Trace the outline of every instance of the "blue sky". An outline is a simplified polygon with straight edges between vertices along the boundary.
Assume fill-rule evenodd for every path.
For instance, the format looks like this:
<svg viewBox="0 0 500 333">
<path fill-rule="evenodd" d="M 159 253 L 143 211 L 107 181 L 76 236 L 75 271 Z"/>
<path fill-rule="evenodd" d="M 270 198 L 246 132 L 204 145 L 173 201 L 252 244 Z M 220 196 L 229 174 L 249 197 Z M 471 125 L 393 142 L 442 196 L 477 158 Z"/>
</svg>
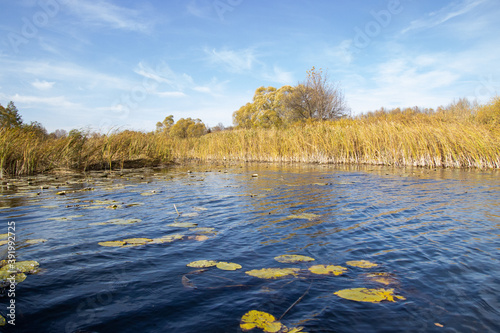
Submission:
<svg viewBox="0 0 500 333">
<path fill-rule="evenodd" d="M 0 0 L 0 8 L 3 15 L 0 25 L 0 103 L 5 106 L 11 99 L 16 104 L 25 122 L 38 121 L 50 131 L 57 129 L 87 128 L 103 131 L 113 128 L 151 131 L 165 116 L 201 118 L 208 126 L 231 125 L 233 112 L 251 100 L 256 89 L 261 86 L 296 85 L 311 67 L 327 69 L 331 79 L 340 83 L 354 115 L 383 107 L 411 106 L 434 107 L 445 105 L 463 96 L 484 103 L 500 92 L 500 2 L 493 0 L 420 1 L 410 0 L 361 1 L 235 0 L 136 1 L 128 0 Z"/>
</svg>

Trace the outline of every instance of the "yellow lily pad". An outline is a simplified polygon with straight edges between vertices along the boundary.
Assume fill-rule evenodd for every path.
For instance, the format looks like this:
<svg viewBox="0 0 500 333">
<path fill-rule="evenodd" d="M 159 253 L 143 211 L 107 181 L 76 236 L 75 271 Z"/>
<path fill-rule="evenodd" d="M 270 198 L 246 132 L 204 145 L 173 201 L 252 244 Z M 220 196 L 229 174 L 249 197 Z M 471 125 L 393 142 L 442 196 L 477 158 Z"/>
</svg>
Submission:
<svg viewBox="0 0 500 333">
<path fill-rule="evenodd" d="M 152 244 L 156 244 L 169 243 L 179 239 L 182 239 L 184 236 L 180 234 L 176 234 L 172 235 L 169 235 L 158 238 L 154 238 L 150 243 Z"/>
<path fill-rule="evenodd" d="M 125 239 L 122 241 L 126 243 L 126 245 L 143 245 L 153 241 L 152 239 L 146 238 L 128 238 L 130 239 Z"/>
<path fill-rule="evenodd" d="M 110 247 L 120 247 L 126 244 L 125 243 L 124 241 L 103 241 L 105 242 L 101 242 L 97 243 L 101 246 Z"/>
<path fill-rule="evenodd" d="M 308 270 L 312 273 L 322 275 L 333 275 L 337 276 L 342 274 L 346 272 L 347 268 L 341 266 L 329 265 L 314 265 L 316 266 L 311 266 Z"/>
<path fill-rule="evenodd" d="M 301 255 L 281 255 L 274 258 L 277 261 L 283 263 L 289 263 L 306 262 L 313 261 L 316 259 L 307 256 Z"/>
<path fill-rule="evenodd" d="M 197 235 L 192 238 L 193 239 L 197 241 L 205 241 L 209 239 L 209 237 L 205 235 Z M 191 238 L 193 236 L 190 236 L 190 240 Z"/>
<path fill-rule="evenodd" d="M 197 227 L 197 225 L 196 223 L 184 222 L 176 222 L 166 225 L 172 227 L 188 228 L 192 228 Z"/>
<path fill-rule="evenodd" d="M 378 303 L 382 301 L 387 301 L 394 302 L 399 299 L 401 300 L 405 300 L 404 296 L 394 295 L 394 289 L 378 289 L 356 288 L 351 289 L 346 289 L 335 292 L 334 294 L 342 298 L 355 301 L 364 302 Z"/>
<path fill-rule="evenodd" d="M 141 219 L 126 219 L 121 218 L 117 219 L 113 219 L 109 220 L 106 222 L 97 222 L 91 223 L 88 225 L 124 225 L 138 223 L 142 221 Z"/>
<path fill-rule="evenodd" d="M 9 241 L 7 240 L 1 240 L 0 242 L 0 246 L 8 244 Z"/>
<path fill-rule="evenodd" d="M 189 230 L 197 233 L 208 234 L 216 234 L 215 228 L 200 227 L 198 228 L 192 228 Z"/>
<path fill-rule="evenodd" d="M 258 278 L 269 279 L 276 279 L 282 277 L 288 276 L 289 275 L 296 276 L 298 271 L 301 269 L 297 268 L 262 268 L 264 269 L 256 270 L 252 270 L 245 272 L 248 275 L 253 276 Z"/>
<path fill-rule="evenodd" d="M 5 326 L 6 324 L 6 320 L 1 314 L 0 316 L 0 326 Z"/>
<path fill-rule="evenodd" d="M 291 219 L 293 218 L 298 219 L 302 219 L 313 220 L 320 217 L 320 215 L 312 213 L 303 213 L 299 214 L 293 214 L 286 217 Z"/>
<path fill-rule="evenodd" d="M 241 269 L 242 267 L 242 266 L 236 263 L 220 262 L 218 262 L 216 266 L 218 269 L 225 270 L 229 270 L 233 271 L 234 270 Z"/>
<path fill-rule="evenodd" d="M 217 265 L 217 261 L 209 260 L 197 260 L 199 261 L 194 261 L 187 264 L 188 267 L 203 268 L 212 267 Z"/>
<path fill-rule="evenodd" d="M 7 264 L 1 268 L 0 267 L 0 271 L 6 271 L 22 273 L 35 273 L 38 269 L 39 263 L 36 261 L 17 261 L 13 264 Z"/>
<path fill-rule="evenodd" d="M 357 261 L 347 261 L 346 264 L 351 266 L 363 268 L 370 268 L 378 266 L 378 264 L 365 260 L 359 260 Z"/>
<path fill-rule="evenodd" d="M 47 242 L 47 239 L 29 239 L 25 241 L 27 242 L 26 243 L 31 245 Z"/>
<path fill-rule="evenodd" d="M 8 238 L 9 234 L 7 233 L 3 233 L 5 234 L 0 234 L 0 239 L 4 239 Z"/>
<path fill-rule="evenodd" d="M 15 276 L 14 280 L 16 285 L 17 284 L 22 282 L 28 277 L 22 272 L 12 273 L 7 270 L 0 270 L 0 286 L 6 287 L 5 286 L 9 285 L 11 280 L 8 280 L 12 277 L 13 273 Z"/>
<path fill-rule="evenodd" d="M 382 272 L 378 273 L 372 273 L 366 274 L 366 277 L 371 280 L 375 282 L 380 283 L 386 285 L 397 283 L 397 280 L 389 273 L 385 273 Z"/>
<path fill-rule="evenodd" d="M 251 310 L 242 316 L 240 324 L 240 328 L 244 331 L 249 331 L 255 328 L 261 329 L 265 332 L 270 333 L 275 333 L 280 331 L 283 325 L 272 315 L 268 313 L 260 311 L 255 310 Z"/>
</svg>

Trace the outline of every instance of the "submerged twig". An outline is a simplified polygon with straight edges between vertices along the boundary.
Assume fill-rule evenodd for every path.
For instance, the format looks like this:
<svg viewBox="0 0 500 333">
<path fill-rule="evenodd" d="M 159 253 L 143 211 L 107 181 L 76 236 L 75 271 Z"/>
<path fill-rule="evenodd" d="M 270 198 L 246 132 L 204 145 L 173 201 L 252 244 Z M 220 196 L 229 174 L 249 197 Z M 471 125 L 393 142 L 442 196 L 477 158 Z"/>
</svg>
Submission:
<svg viewBox="0 0 500 333">
<path fill-rule="evenodd" d="M 278 321 L 280 321 L 293 307 L 303 299 L 310 289 L 312 285 L 312 281 L 308 288 L 304 293 L 304 294 L 297 299 L 283 314 L 279 317 Z"/>
</svg>

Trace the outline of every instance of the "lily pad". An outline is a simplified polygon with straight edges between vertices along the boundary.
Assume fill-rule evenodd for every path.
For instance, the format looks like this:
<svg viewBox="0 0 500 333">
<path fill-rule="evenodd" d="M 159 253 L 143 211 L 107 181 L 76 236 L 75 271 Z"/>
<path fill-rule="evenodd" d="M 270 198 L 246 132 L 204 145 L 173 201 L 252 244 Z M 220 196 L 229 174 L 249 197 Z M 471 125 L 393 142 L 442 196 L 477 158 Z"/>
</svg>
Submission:
<svg viewBox="0 0 500 333">
<path fill-rule="evenodd" d="M 342 298 L 354 301 L 365 302 L 378 303 L 382 301 L 387 301 L 394 302 L 399 299 L 401 300 L 405 300 L 404 296 L 394 295 L 394 289 L 378 289 L 356 288 L 351 289 L 346 289 L 335 292 L 334 294 Z"/>
<path fill-rule="evenodd" d="M 5 326 L 6 324 L 6 320 L 1 314 L 0 316 L 0 326 Z"/>
<path fill-rule="evenodd" d="M 11 278 L 14 274 L 14 280 L 15 284 L 17 284 L 22 282 L 28 277 L 22 272 L 12 273 L 7 270 L 0 270 L 0 287 L 5 287 L 9 285 L 10 285 L 11 280 L 12 282 Z"/>
<path fill-rule="evenodd" d="M 312 213 L 302 213 L 300 214 L 296 214 L 290 215 L 286 218 L 292 219 L 293 218 L 298 219 L 302 219 L 313 220 L 320 217 L 320 215 Z"/>
<path fill-rule="evenodd" d="M 175 227 L 186 228 L 190 228 L 197 227 L 197 225 L 196 223 L 184 222 L 176 222 L 169 224 L 166 226 Z"/>
<path fill-rule="evenodd" d="M 371 280 L 375 282 L 380 283 L 386 285 L 397 283 L 397 280 L 389 273 L 379 272 L 381 273 L 372 273 L 366 274 L 366 277 Z"/>
<path fill-rule="evenodd" d="M 0 242 L 0 246 L 8 244 L 9 241 L 7 240 L 1 240 Z"/>
<path fill-rule="evenodd" d="M 289 263 L 306 262 L 313 261 L 316 259 L 307 256 L 301 255 L 281 255 L 274 258 L 277 261 L 281 263 Z"/>
<path fill-rule="evenodd" d="M 9 235 L 8 233 L 3 233 L 5 234 L 0 234 L 0 239 L 7 239 Z"/>
<path fill-rule="evenodd" d="M 298 271 L 301 269 L 297 268 L 262 268 L 264 269 L 246 271 L 245 273 L 248 275 L 264 279 L 275 279 L 291 275 L 296 276 Z"/>
<path fill-rule="evenodd" d="M 32 261 L 17 261 L 13 264 L 7 264 L 1 268 L 0 267 L 0 271 L 4 271 L 22 273 L 36 273 L 38 270 L 39 263 L 31 260 Z"/>
<path fill-rule="evenodd" d="M 198 235 L 194 236 L 190 236 L 190 239 L 193 239 L 197 241 L 205 241 L 209 239 L 211 237 L 209 237 L 205 235 Z"/>
<path fill-rule="evenodd" d="M 124 225 L 138 223 L 142 221 L 141 219 L 125 219 L 119 218 L 121 219 L 113 219 L 109 220 L 106 222 L 97 222 L 91 223 L 88 225 Z"/>
<path fill-rule="evenodd" d="M 347 261 L 346 264 L 351 266 L 363 268 L 370 268 L 378 266 L 378 264 L 365 260 L 359 260 L 357 261 Z"/>
<path fill-rule="evenodd" d="M 189 230 L 197 233 L 206 234 L 216 234 L 215 228 L 200 227 L 198 228 L 192 228 Z"/>
<path fill-rule="evenodd" d="M 146 238 L 128 238 L 130 239 L 125 239 L 122 241 L 126 243 L 126 245 L 143 245 L 153 241 L 152 239 Z"/>
<path fill-rule="evenodd" d="M 154 244 L 158 244 L 169 243 L 179 239 L 182 239 L 184 236 L 180 234 L 175 234 L 173 235 L 169 235 L 158 238 L 155 238 L 149 243 Z"/>
<path fill-rule="evenodd" d="M 308 269 L 311 273 L 321 275 L 333 275 L 337 276 L 342 274 L 347 271 L 347 268 L 340 266 L 328 265 L 314 265 L 316 266 L 312 266 Z"/>
<path fill-rule="evenodd" d="M 220 262 L 218 262 L 216 266 L 218 269 L 225 270 L 229 270 L 233 271 L 234 270 L 241 269 L 242 267 L 242 266 L 236 263 Z"/>
<path fill-rule="evenodd" d="M 197 260 L 199 261 L 194 261 L 187 264 L 188 267 L 203 268 L 212 267 L 217 265 L 217 261 L 209 260 Z"/>
<path fill-rule="evenodd" d="M 26 240 L 26 243 L 32 245 L 38 244 L 41 243 L 47 242 L 47 239 L 30 239 Z"/>
<path fill-rule="evenodd" d="M 99 242 L 98 244 L 102 246 L 109 247 L 120 247 L 126 244 L 125 243 L 124 241 L 106 241 L 104 242 Z"/>
<path fill-rule="evenodd" d="M 270 333 L 275 333 L 280 331 L 283 325 L 272 315 L 268 313 L 260 311 L 255 310 L 251 310 L 242 316 L 240 324 L 240 328 L 244 331 L 249 331 L 255 328 L 261 329 L 265 332 Z"/>
</svg>

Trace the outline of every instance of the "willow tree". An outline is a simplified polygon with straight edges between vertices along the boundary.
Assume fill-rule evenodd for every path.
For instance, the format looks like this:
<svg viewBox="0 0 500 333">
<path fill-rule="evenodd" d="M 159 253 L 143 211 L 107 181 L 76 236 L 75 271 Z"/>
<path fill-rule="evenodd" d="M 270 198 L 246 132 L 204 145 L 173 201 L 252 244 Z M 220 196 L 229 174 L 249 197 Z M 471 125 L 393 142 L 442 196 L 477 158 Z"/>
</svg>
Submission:
<svg viewBox="0 0 500 333">
<path fill-rule="evenodd" d="M 315 67 L 308 71 L 306 79 L 293 88 L 293 93 L 288 96 L 286 103 L 287 109 L 292 111 L 288 118 L 295 120 L 313 118 L 325 120 L 331 120 L 340 118 L 348 114 L 349 110 L 342 89 L 341 91 L 340 84 L 329 80 L 328 73 L 321 70 L 323 69 L 316 70 Z"/>
<path fill-rule="evenodd" d="M 270 86 L 268 87 L 259 87 L 255 92 L 252 103 L 248 103 L 233 113 L 233 123 L 239 128 L 243 128 L 262 127 L 266 128 L 275 127 L 279 127 L 287 122 L 287 117 L 290 112 L 287 108 L 286 101 L 294 88 L 290 86 L 284 86 L 278 89 Z"/>
</svg>

